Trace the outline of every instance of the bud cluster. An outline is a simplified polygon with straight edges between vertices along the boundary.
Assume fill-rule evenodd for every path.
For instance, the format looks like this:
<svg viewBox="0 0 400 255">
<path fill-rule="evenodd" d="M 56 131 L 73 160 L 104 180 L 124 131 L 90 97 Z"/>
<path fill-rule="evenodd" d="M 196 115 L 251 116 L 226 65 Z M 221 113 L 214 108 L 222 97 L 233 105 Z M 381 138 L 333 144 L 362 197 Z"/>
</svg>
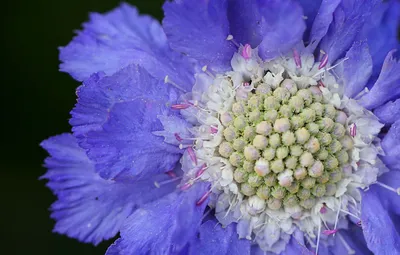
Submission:
<svg viewBox="0 0 400 255">
<path fill-rule="evenodd" d="M 317 87 L 298 89 L 294 81 L 286 79 L 277 88 L 269 90 L 256 89 L 245 99 L 238 99 L 234 102 L 230 111 L 221 115 L 221 121 L 225 128 L 223 132 L 223 140 L 218 149 L 219 155 L 229 160 L 234 169 L 234 181 L 239 184 L 241 193 L 250 198 L 256 196 L 262 199 L 270 209 L 277 210 L 283 207 L 292 207 L 299 206 L 305 210 L 311 209 L 315 204 L 316 198 L 324 196 L 333 196 L 336 192 L 336 185 L 342 178 L 342 167 L 347 165 L 349 161 L 349 151 L 353 146 L 353 139 L 346 134 L 346 115 L 330 104 L 324 102 L 321 92 Z"/>
</svg>

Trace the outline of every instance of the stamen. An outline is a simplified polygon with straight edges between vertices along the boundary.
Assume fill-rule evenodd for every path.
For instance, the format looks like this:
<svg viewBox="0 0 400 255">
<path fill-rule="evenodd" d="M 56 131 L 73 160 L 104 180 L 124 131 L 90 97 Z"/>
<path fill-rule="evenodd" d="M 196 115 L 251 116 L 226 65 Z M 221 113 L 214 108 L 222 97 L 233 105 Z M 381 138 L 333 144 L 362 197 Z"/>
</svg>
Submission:
<svg viewBox="0 0 400 255">
<path fill-rule="evenodd" d="M 343 59 L 333 66 L 330 67 L 326 69 L 320 71 L 313 75 L 312 78 L 314 78 L 322 74 L 327 71 L 329 71 L 335 68 L 341 64 L 345 61 L 346 61 L 350 58 L 345 58 Z"/>
<path fill-rule="evenodd" d="M 243 86 L 246 87 L 250 86 L 250 83 L 249 82 L 245 82 L 244 81 Z"/>
<path fill-rule="evenodd" d="M 325 205 L 324 204 L 322 208 L 321 206 L 320 213 L 325 214 L 327 211 L 327 209 Z"/>
<path fill-rule="evenodd" d="M 337 212 L 334 226 L 334 229 L 337 229 L 337 226 L 339 218 L 339 214 L 341 210 L 342 202 L 342 197 L 340 197 L 339 200 L 339 208 Z M 332 235 L 335 236 L 335 233 Z"/>
<path fill-rule="evenodd" d="M 214 74 L 213 74 L 208 70 L 208 66 L 206 65 L 202 67 L 202 71 L 204 72 L 212 78 L 215 79 L 216 78 Z"/>
<path fill-rule="evenodd" d="M 206 164 L 204 163 L 201 167 L 197 172 L 196 174 L 196 178 L 200 177 L 208 168 Z"/>
<path fill-rule="evenodd" d="M 325 86 L 323 82 L 321 81 L 323 80 L 319 80 L 317 83 L 319 88 L 322 89 L 320 88 L 325 88 Z"/>
<path fill-rule="evenodd" d="M 189 153 L 190 158 L 195 165 L 197 165 L 197 158 L 195 153 L 193 149 L 193 147 L 188 147 L 187 149 L 188 155 Z"/>
<path fill-rule="evenodd" d="M 341 212 L 346 213 L 346 214 L 351 216 L 359 220 L 360 220 L 360 217 L 352 213 L 342 209 L 340 209 Z"/>
<path fill-rule="evenodd" d="M 238 49 L 240 46 L 234 39 L 233 35 L 228 35 L 226 39 L 227 41 L 231 41 Z"/>
<path fill-rule="evenodd" d="M 187 109 L 188 108 L 192 106 L 189 104 L 174 104 L 170 106 L 172 107 L 171 108 L 175 110 Z"/>
<path fill-rule="evenodd" d="M 196 203 L 197 206 L 199 206 L 204 203 L 210 194 L 211 192 L 211 190 L 208 191 L 204 194 L 203 195 Z"/>
<path fill-rule="evenodd" d="M 337 231 L 338 233 L 338 229 L 335 229 L 331 230 L 325 230 L 322 232 L 324 235 L 328 235 L 328 236 L 336 233 Z"/>
<path fill-rule="evenodd" d="M 159 182 L 155 181 L 154 183 L 155 187 L 159 188 L 164 185 L 169 183 L 174 182 L 178 180 L 182 179 L 182 177 L 179 177 L 175 178 L 161 182 Z"/>
<path fill-rule="evenodd" d="M 246 60 L 250 59 L 252 55 L 252 49 L 250 45 L 249 44 L 245 44 L 245 46 L 244 46 L 241 54 L 244 58 Z"/>
<path fill-rule="evenodd" d="M 319 70 L 323 68 L 327 65 L 328 61 L 328 54 L 325 54 L 322 58 L 318 68 Z"/>
<path fill-rule="evenodd" d="M 391 187 L 392 186 L 389 186 L 383 183 L 377 181 L 376 184 L 378 184 L 378 185 L 391 191 L 397 193 L 395 194 L 400 195 L 400 187 L 396 189 Z"/>
<path fill-rule="evenodd" d="M 175 133 L 174 135 L 176 139 L 178 142 L 182 142 L 183 140 L 178 133 Z"/>
<path fill-rule="evenodd" d="M 341 235 L 338 233 L 339 238 L 345 247 L 349 255 L 355 254 L 355 252 L 348 244 L 342 236 L 343 235 Z"/>
<path fill-rule="evenodd" d="M 172 178 L 176 178 L 178 176 L 175 174 L 176 173 L 172 171 L 174 170 L 172 170 L 165 172 L 165 173 Z"/>
<path fill-rule="evenodd" d="M 301 58 L 297 50 L 295 49 L 293 49 L 293 54 L 295 63 L 297 68 L 301 68 L 302 67 Z"/>
<path fill-rule="evenodd" d="M 318 230 L 317 243 L 316 248 L 316 252 L 314 252 L 318 255 L 319 244 L 320 240 L 321 228 L 321 220 L 319 221 Z"/>
<path fill-rule="evenodd" d="M 187 92 L 187 90 L 178 85 L 170 79 L 168 75 L 166 77 L 165 75 L 164 82 L 166 84 L 170 84 L 174 86 L 176 88 L 184 92 Z"/>
<path fill-rule="evenodd" d="M 181 190 L 183 191 L 189 189 L 192 185 L 193 187 L 194 182 L 191 180 L 181 186 L 180 187 Z"/>
<path fill-rule="evenodd" d="M 217 127 L 211 126 L 210 129 L 212 134 L 214 134 L 218 133 L 218 128 Z"/>
<path fill-rule="evenodd" d="M 361 227 L 362 227 L 362 221 L 361 220 L 356 223 L 356 224 Z"/>
<path fill-rule="evenodd" d="M 355 137 L 356 135 L 357 127 L 355 123 L 354 123 L 352 124 L 351 124 L 349 128 L 350 128 L 350 136 Z"/>
</svg>

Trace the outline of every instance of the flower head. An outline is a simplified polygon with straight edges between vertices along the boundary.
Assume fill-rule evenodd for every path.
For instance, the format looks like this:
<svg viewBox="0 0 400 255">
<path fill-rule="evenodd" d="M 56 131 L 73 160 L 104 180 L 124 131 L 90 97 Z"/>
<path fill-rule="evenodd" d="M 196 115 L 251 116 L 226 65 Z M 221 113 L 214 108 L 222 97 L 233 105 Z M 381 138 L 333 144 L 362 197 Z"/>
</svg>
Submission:
<svg viewBox="0 0 400 255">
<path fill-rule="evenodd" d="M 46 161 L 48 185 L 59 198 L 52 206 L 52 217 L 57 221 L 55 231 L 83 241 L 97 244 L 120 233 L 120 238 L 108 249 L 107 254 L 255 254 L 266 252 L 270 254 L 368 254 L 400 254 L 396 225 L 399 221 L 400 185 L 400 64 L 391 50 L 400 46 L 396 38 L 396 28 L 400 15 L 400 6 L 396 1 L 356 0 L 315 1 L 177 0 L 165 3 L 163 26 L 149 17 L 138 15 L 137 10 L 126 4 L 104 15 L 95 14 L 69 45 L 61 49 L 61 69 L 84 83 L 77 90 L 78 101 L 71 113 L 72 134 L 65 134 L 48 139 L 41 144 L 52 155 Z"/>
</svg>

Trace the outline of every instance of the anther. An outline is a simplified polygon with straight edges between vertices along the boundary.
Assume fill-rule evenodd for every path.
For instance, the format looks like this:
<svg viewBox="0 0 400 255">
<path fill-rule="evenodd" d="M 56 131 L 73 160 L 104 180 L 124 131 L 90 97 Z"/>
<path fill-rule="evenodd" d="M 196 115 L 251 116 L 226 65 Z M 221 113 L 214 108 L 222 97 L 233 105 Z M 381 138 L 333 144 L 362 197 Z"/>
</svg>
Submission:
<svg viewBox="0 0 400 255">
<path fill-rule="evenodd" d="M 327 65 L 328 61 L 328 54 L 325 54 L 322 58 L 318 68 L 319 70 L 323 68 Z"/>
<path fill-rule="evenodd" d="M 377 181 L 376 184 L 378 184 L 378 185 L 391 191 L 397 193 L 395 194 L 400 195 L 400 187 L 396 189 L 389 186 L 383 183 Z"/>
<path fill-rule="evenodd" d="M 351 124 L 349 128 L 350 130 L 350 136 L 355 137 L 356 135 L 357 127 L 355 123 L 354 123 L 352 124 Z"/>
<path fill-rule="evenodd" d="M 239 48 L 240 46 L 234 39 L 233 35 L 229 34 L 231 35 L 228 35 L 226 39 L 227 41 L 231 41 L 235 46 Z"/>
<path fill-rule="evenodd" d="M 206 164 L 204 163 L 201 167 L 197 172 L 196 174 L 196 178 L 200 177 L 208 168 Z"/>
<path fill-rule="evenodd" d="M 170 106 L 172 107 L 171 108 L 175 110 L 179 110 L 186 109 L 192 106 L 190 105 L 192 104 L 174 104 Z"/>
<path fill-rule="evenodd" d="M 187 92 L 187 90 L 178 85 L 170 79 L 168 75 L 166 75 L 164 79 L 164 83 L 166 84 L 170 84 L 174 86 L 176 88 L 184 92 Z"/>
<path fill-rule="evenodd" d="M 193 184 L 193 181 L 190 181 L 186 183 L 181 186 L 180 185 L 180 190 L 184 191 L 189 189 Z"/>
<path fill-rule="evenodd" d="M 210 127 L 210 131 L 213 135 L 214 134 L 218 133 L 218 128 L 213 126 Z"/>
<path fill-rule="evenodd" d="M 325 230 L 322 232 L 324 235 L 328 235 L 328 236 L 336 233 L 337 231 L 338 233 L 338 229 L 335 229 L 331 230 Z"/>
<path fill-rule="evenodd" d="M 325 88 L 325 84 L 321 81 L 323 80 L 319 80 L 317 83 L 319 88 L 322 89 L 320 88 Z"/>
<path fill-rule="evenodd" d="M 211 190 L 208 191 L 203 195 L 202 196 L 196 203 L 197 206 L 199 206 L 204 203 L 210 194 L 211 192 Z"/>
<path fill-rule="evenodd" d="M 172 171 L 174 170 L 172 170 L 165 172 L 165 173 L 172 178 L 176 178 L 178 176 L 175 174 L 176 173 Z"/>
<path fill-rule="evenodd" d="M 295 49 L 293 49 L 293 55 L 295 63 L 297 68 L 301 68 L 302 67 L 301 58 L 297 50 Z"/>
<path fill-rule="evenodd" d="M 183 141 L 183 140 L 178 133 L 174 133 L 174 135 L 177 141 L 179 142 Z"/>
<path fill-rule="evenodd" d="M 327 211 L 327 209 L 325 205 L 322 207 L 321 206 L 320 213 L 325 214 Z"/>
<path fill-rule="evenodd" d="M 208 66 L 206 65 L 202 67 L 202 71 L 204 72 L 209 76 L 214 79 L 216 78 L 215 75 L 214 75 L 208 70 Z"/>
<path fill-rule="evenodd" d="M 169 183 L 174 182 L 178 180 L 182 179 L 182 177 L 179 177 L 175 178 L 161 182 L 159 182 L 155 181 L 154 183 L 155 187 L 159 188 L 164 185 Z"/>
<path fill-rule="evenodd" d="M 252 49 L 250 45 L 248 44 L 246 44 L 243 48 L 241 55 L 243 56 L 245 60 L 247 60 L 251 58 L 252 54 Z"/>
<path fill-rule="evenodd" d="M 187 150 L 188 153 L 190 158 L 195 165 L 197 165 L 197 158 L 195 153 L 193 149 L 193 147 L 188 147 Z"/>
</svg>

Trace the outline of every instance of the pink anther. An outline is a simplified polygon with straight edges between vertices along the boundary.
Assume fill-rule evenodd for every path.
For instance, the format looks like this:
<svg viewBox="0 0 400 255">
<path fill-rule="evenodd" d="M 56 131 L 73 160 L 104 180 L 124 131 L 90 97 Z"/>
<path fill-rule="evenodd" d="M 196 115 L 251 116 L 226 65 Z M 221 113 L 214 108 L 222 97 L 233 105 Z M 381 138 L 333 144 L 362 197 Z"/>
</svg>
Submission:
<svg viewBox="0 0 400 255">
<path fill-rule="evenodd" d="M 327 211 L 327 209 L 325 206 L 321 207 L 320 212 L 320 213 L 325 214 Z"/>
<path fill-rule="evenodd" d="M 165 173 L 172 178 L 176 178 L 178 176 L 174 173 L 176 172 L 174 172 L 172 170 L 165 172 Z"/>
<path fill-rule="evenodd" d="M 190 182 L 188 182 L 186 183 L 179 188 L 183 191 L 188 189 L 194 184 Z"/>
<path fill-rule="evenodd" d="M 212 125 L 210 129 L 212 134 L 214 134 L 218 133 L 218 128 L 217 128 L 213 126 Z"/>
<path fill-rule="evenodd" d="M 325 88 L 325 87 L 324 83 L 320 80 L 316 83 L 318 83 L 318 86 L 321 90 L 321 88 Z"/>
<path fill-rule="evenodd" d="M 248 44 L 246 44 L 243 48 L 242 53 L 241 55 L 243 56 L 245 60 L 247 60 L 251 58 L 252 54 L 252 50 L 250 45 Z"/>
<path fill-rule="evenodd" d="M 204 163 L 201 167 L 197 172 L 196 174 L 196 178 L 202 175 L 207 169 L 207 165 Z"/>
<path fill-rule="evenodd" d="M 192 147 L 188 147 L 187 149 L 188 155 L 189 153 L 190 158 L 195 165 L 197 165 L 197 158 L 195 153 Z"/>
<path fill-rule="evenodd" d="M 197 206 L 199 206 L 204 203 L 207 199 L 210 193 L 210 191 L 206 192 L 196 203 Z"/>
<path fill-rule="evenodd" d="M 174 133 L 174 135 L 177 141 L 179 142 L 183 141 L 183 140 L 178 133 Z"/>
<path fill-rule="evenodd" d="M 179 110 L 186 109 L 190 107 L 192 105 L 188 104 L 175 104 L 171 106 L 172 109 Z"/>
<path fill-rule="evenodd" d="M 301 58 L 297 50 L 295 49 L 293 49 L 293 54 L 295 63 L 297 68 L 301 68 L 302 66 Z"/>
<path fill-rule="evenodd" d="M 338 232 L 338 229 L 333 229 L 335 230 L 324 230 L 322 233 L 326 235 L 330 235 L 334 234 Z"/>
<path fill-rule="evenodd" d="M 318 69 L 322 69 L 323 68 L 327 65 L 328 61 L 328 54 L 327 54 L 323 55 L 323 56 L 319 65 Z"/>
<path fill-rule="evenodd" d="M 356 135 L 357 127 L 355 123 L 354 123 L 350 125 L 350 135 L 353 137 L 357 136 Z"/>
</svg>

